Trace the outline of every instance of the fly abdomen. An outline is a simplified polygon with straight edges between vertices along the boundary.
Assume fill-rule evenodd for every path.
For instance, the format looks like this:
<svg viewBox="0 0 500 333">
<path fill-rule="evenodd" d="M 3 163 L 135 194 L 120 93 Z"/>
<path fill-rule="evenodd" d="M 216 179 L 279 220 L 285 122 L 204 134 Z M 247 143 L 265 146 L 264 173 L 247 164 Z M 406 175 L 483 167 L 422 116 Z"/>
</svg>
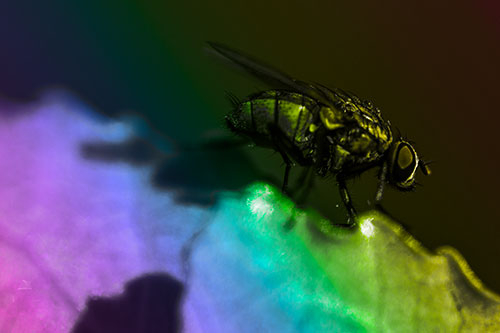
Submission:
<svg viewBox="0 0 500 333">
<path fill-rule="evenodd" d="M 253 96 L 243 102 L 226 118 L 231 129 L 237 133 L 248 136 L 259 143 L 272 146 L 273 142 L 273 138 L 271 132 L 274 127 L 287 141 L 287 142 L 300 150 L 308 150 L 312 141 L 311 137 L 315 128 L 311 132 L 311 125 L 317 118 L 318 112 L 320 107 L 317 102 L 310 98 L 301 94 L 292 92 L 276 90 L 271 90 Z"/>
</svg>

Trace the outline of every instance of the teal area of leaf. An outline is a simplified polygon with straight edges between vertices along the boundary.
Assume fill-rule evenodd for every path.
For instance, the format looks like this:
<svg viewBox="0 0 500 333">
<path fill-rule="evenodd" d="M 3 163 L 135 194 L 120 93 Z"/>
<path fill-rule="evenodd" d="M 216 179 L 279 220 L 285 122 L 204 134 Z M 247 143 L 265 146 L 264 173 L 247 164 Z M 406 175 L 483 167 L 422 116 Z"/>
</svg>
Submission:
<svg viewBox="0 0 500 333">
<path fill-rule="evenodd" d="M 500 298 L 485 288 L 469 269 L 464 259 L 454 249 L 447 247 L 439 249 L 435 253 L 426 249 L 396 223 L 380 212 L 370 211 L 360 216 L 356 227 L 350 230 L 340 228 L 315 213 L 295 210 L 293 203 L 276 189 L 266 184 L 258 183 L 247 188 L 242 194 L 222 193 L 213 218 L 198 240 L 191 263 L 194 271 L 191 288 L 204 294 L 206 301 L 204 315 L 224 319 L 210 324 L 234 332 L 472 332 L 500 332 Z M 284 226 L 293 217 L 296 223 L 290 231 Z"/>
</svg>

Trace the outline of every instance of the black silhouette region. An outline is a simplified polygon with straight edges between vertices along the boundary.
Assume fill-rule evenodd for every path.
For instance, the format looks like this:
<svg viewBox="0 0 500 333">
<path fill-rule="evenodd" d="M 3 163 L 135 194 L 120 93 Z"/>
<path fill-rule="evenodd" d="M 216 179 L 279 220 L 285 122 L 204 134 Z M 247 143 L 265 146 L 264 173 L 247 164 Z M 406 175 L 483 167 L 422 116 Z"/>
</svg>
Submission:
<svg viewBox="0 0 500 333">
<path fill-rule="evenodd" d="M 245 151 L 245 146 L 239 140 L 209 140 L 201 144 L 194 144 L 188 147 L 173 144 L 177 148 L 168 152 L 157 148 L 145 139 L 133 138 L 122 142 L 114 143 L 99 141 L 91 141 L 82 143 L 80 147 L 80 154 L 87 159 L 110 163 L 126 163 L 136 166 L 144 166 L 149 165 L 153 167 L 151 182 L 153 186 L 162 191 L 168 191 L 172 192 L 177 203 L 186 205 L 211 206 L 214 202 L 214 193 L 222 191 L 238 191 L 256 181 L 262 181 L 275 184 L 277 180 L 260 171 Z"/>
<path fill-rule="evenodd" d="M 242 149 L 232 149 L 230 150 L 214 150 L 180 153 L 172 158 L 168 158 L 159 163 L 153 174 L 153 184 L 160 189 L 174 191 L 176 201 L 181 204 L 196 204 L 202 206 L 210 206 L 214 200 L 213 194 L 220 191 L 239 191 L 255 181 L 262 181 L 274 183 L 274 179 L 262 174 Z"/>
<path fill-rule="evenodd" d="M 82 313 L 72 329 L 71 333 L 174 333 L 181 332 L 182 327 L 181 312 L 181 302 L 184 290 L 183 284 L 166 273 L 153 273 L 142 276 L 130 281 L 125 285 L 124 293 L 113 297 L 99 297 L 91 298 L 87 301 L 86 308 Z"/>
<path fill-rule="evenodd" d="M 82 144 L 80 148 L 83 157 L 89 159 L 100 160 L 110 162 L 125 162 L 134 165 L 144 165 L 152 162 L 162 154 L 151 144 L 145 140 L 140 138 L 134 138 L 126 141 L 117 143 L 101 142 L 87 142 Z"/>
</svg>

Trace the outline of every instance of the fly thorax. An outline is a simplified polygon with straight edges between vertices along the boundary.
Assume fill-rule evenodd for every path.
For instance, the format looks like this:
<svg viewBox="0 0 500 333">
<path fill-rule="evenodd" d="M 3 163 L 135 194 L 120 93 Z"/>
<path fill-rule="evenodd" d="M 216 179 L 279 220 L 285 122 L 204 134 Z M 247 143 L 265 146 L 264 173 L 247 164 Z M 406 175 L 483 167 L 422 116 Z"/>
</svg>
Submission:
<svg viewBox="0 0 500 333">
<path fill-rule="evenodd" d="M 343 127 L 344 127 L 343 117 L 342 112 L 336 109 L 324 106 L 322 106 L 320 110 L 320 118 L 322 123 L 328 131 L 333 130 Z"/>
</svg>

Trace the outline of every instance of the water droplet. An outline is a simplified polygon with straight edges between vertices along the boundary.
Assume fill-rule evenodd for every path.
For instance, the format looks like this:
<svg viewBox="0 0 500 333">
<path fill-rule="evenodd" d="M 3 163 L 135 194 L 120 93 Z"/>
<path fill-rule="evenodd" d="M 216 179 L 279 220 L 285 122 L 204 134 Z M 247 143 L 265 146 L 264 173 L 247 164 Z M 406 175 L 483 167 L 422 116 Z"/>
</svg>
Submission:
<svg viewBox="0 0 500 333">
<path fill-rule="evenodd" d="M 339 208 L 339 204 L 335 204 L 337 205 L 334 207 Z"/>
</svg>

